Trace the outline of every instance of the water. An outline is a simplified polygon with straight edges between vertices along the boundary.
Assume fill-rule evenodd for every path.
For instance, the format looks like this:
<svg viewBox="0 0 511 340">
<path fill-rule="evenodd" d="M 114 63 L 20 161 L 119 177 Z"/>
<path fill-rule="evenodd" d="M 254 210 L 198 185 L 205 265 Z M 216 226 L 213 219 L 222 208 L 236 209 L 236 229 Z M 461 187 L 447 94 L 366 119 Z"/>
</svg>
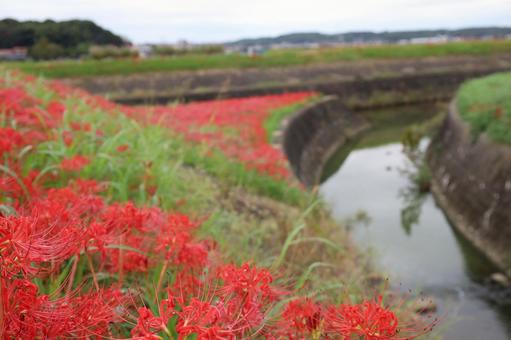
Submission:
<svg viewBox="0 0 511 340">
<path fill-rule="evenodd" d="M 335 217 L 342 220 L 361 214 L 369 216 L 369 222 L 352 224 L 352 236 L 359 245 L 373 252 L 376 264 L 404 289 L 422 292 L 429 296 L 433 296 L 439 305 L 441 315 L 446 315 L 443 327 L 447 330 L 443 333 L 445 339 L 511 339 L 511 293 L 488 284 L 488 277 L 497 270 L 468 243 L 454 231 L 430 194 L 419 194 L 409 176 L 417 170 L 404 153 L 400 140 L 401 135 L 410 125 L 425 122 L 445 107 L 408 107 L 397 110 L 376 111 L 365 113 L 374 124 L 374 128 L 358 140 L 338 151 L 325 169 L 326 178 L 319 191 L 330 206 Z M 427 147 L 428 139 L 423 139 L 419 145 L 423 150 Z"/>
</svg>

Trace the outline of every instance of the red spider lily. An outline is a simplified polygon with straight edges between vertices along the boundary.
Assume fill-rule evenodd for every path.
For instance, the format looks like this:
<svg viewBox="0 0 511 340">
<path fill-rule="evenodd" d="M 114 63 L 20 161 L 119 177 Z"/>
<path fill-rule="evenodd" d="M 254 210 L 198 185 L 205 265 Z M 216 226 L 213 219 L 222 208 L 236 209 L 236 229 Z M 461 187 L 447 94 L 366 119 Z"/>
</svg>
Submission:
<svg viewBox="0 0 511 340">
<path fill-rule="evenodd" d="M 213 305 L 208 302 L 203 302 L 196 298 L 192 298 L 189 305 L 182 307 L 182 311 L 178 312 L 178 321 L 176 326 L 176 330 L 182 339 L 192 334 L 200 335 L 204 333 L 220 319 L 220 309 L 216 306 Z"/>
<path fill-rule="evenodd" d="M 78 193 L 84 194 L 91 195 L 97 194 L 103 192 L 105 189 L 105 184 L 103 183 L 99 183 L 95 180 L 87 179 L 77 179 L 71 184 L 74 186 L 73 190 Z"/>
<path fill-rule="evenodd" d="M 92 125 L 89 123 L 74 122 L 70 122 L 70 126 L 72 130 L 76 131 L 80 131 L 89 132 L 92 130 Z"/>
<path fill-rule="evenodd" d="M 122 153 L 123 152 L 127 151 L 129 149 L 129 145 L 125 144 L 123 144 L 119 146 L 116 149 L 117 151 Z"/>
<path fill-rule="evenodd" d="M 24 144 L 24 139 L 22 135 L 17 131 L 11 128 L 0 128 L 0 156 L 1 156 Z"/>
<path fill-rule="evenodd" d="M 233 294 L 242 297 L 247 297 L 248 300 L 251 300 L 257 296 L 273 301 L 281 294 L 272 288 L 271 285 L 273 278 L 267 269 L 261 269 L 246 263 L 239 267 L 232 265 L 227 265 L 220 268 L 218 276 L 223 280 L 222 295 L 227 296 Z"/>
<path fill-rule="evenodd" d="M 17 169 L 11 169 L 15 175 L 14 177 L 10 174 L 5 175 L 0 177 L 0 192 L 2 192 L 2 197 L 5 202 L 7 198 L 12 200 L 12 204 L 15 206 L 21 201 L 25 198 L 26 199 L 38 196 L 42 189 L 41 190 L 40 186 L 34 182 L 39 176 L 39 172 L 35 170 L 30 171 L 27 176 L 22 176 L 18 173 Z"/>
<path fill-rule="evenodd" d="M 322 306 L 311 299 L 307 298 L 303 298 L 301 299 L 293 300 L 286 305 L 281 315 L 282 320 L 277 324 L 277 331 L 282 334 L 282 335 L 292 339 L 298 339 L 308 337 L 316 333 L 321 332 L 322 322 Z"/>
<path fill-rule="evenodd" d="M 76 229 L 72 226 L 64 226 L 57 222 L 53 224 L 48 224 L 33 216 L 7 217 L 0 217 L 0 249 L 1 277 L 12 277 L 20 273 L 26 276 L 48 271 L 50 262 L 53 266 L 62 262 L 75 254 L 78 248 L 80 237 Z M 53 216 L 52 219 L 58 219 L 58 216 Z"/>
<path fill-rule="evenodd" d="M 182 134 L 190 141 L 200 143 L 206 143 L 219 151 L 236 160 L 243 162 L 247 167 L 278 178 L 284 178 L 290 174 L 285 157 L 281 151 L 269 145 L 267 135 L 263 125 L 265 120 L 270 114 L 272 110 L 296 103 L 303 102 L 315 94 L 310 92 L 288 94 L 213 101 L 187 104 L 170 107 L 143 108 L 138 110 L 122 108 L 123 112 L 138 119 L 145 120 L 150 117 L 150 122 L 164 125 Z"/>
<path fill-rule="evenodd" d="M 73 137 L 94 130 L 91 124 L 79 121 L 71 122 L 68 130 L 63 130 L 63 115 L 74 108 L 63 104 L 62 98 L 79 98 L 84 105 L 113 114 L 125 114 L 147 123 L 158 123 L 182 134 L 189 142 L 209 144 L 209 153 L 220 152 L 254 170 L 279 178 L 285 178 L 289 173 L 283 153 L 269 145 L 263 123 L 272 110 L 305 100 L 313 94 L 301 93 L 225 100 L 155 108 L 125 107 L 57 83 L 50 84 L 54 101 L 46 103 L 28 94 L 22 87 L 31 79 L 18 75 L 19 79 L 10 82 L 0 80 L 0 114 L 4 116 L 7 125 L 17 129 L 0 128 L 0 155 L 4 156 L 5 169 L 0 175 L 1 202 L 10 207 L 0 217 L 0 338 L 88 338 L 115 337 L 117 328 L 131 330 L 132 337 L 139 339 L 158 339 L 176 332 L 181 339 L 194 334 L 199 339 L 236 339 L 256 336 L 294 338 L 320 337 L 335 338 L 398 339 L 398 328 L 403 329 L 392 312 L 379 303 L 367 301 L 359 305 L 324 306 L 310 299 L 299 299 L 288 303 L 280 314 L 275 316 L 276 323 L 268 326 L 269 312 L 288 293 L 279 288 L 269 270 L 246 263 L 240 266 L 224 263 L 212 240 L 199 240 L 195 234 L 198 224 L 185 215 L 165 212 L 156 207 L 140 207 L 130 202 L 109 204 L 107 199 L 100 196 L 107 184 L 85 179 L 74 179 L 57 171 L 39 173 L 35 168 L 28 172 L 19 151 L 26 145 L 34 146 L 38 143 L 52 138 L 69 146 L 74 144 Z M 132 283 L 149 276 L 156 267 L 160 275 L 155 287 L 155 301 L 152 311 L 116 290 L 102 289 L 109 286 L 134 289 Z M 43 287 L 68 274 L 64 289 L 59 289 L 54 296 L 41 294 L 31 280 L 36 277 L 43 282 Z M 62 161 L 61 168 L 67 171 L 78 171 L 91 162 L 85 156 L 77 156 Z M 157 190 L 152 175 L 146 174 L 142 179 L 149 193 Z M 57 179 L 70 181 L 68 186 L 58 189 L 49 189 Z M 72 288 L 83 283 L 79 278 L 94 281 L 92 288 L 85 284 L 82 292 Z M 126 144 L 116 148 L 121 153 L 130 149 Z M 134 311 L 138 311 L 135 325 L 131 323 Z M 96 135 L 103 135 L 103 131 L 95 130 Z M 100 273 L 107 279 L 99 281 Z M 167 299 L 160 298 L 166 291 Z"/>
<path fill-rule="evenodd" d="M 84 156 L 78 155 L 77 155 L 69 159 L 63 159 L 60 165 L 63 170 L 68 171 L 79 171 L 84 167 L 90 163 L 90 159 Z"/>
<path fill-rule="evenodd" d="M 197 225 L 191 222 L 186 215 L 172 214 L 168 215 L 166 223 L 158 230 L 159 235 L 157 242 L 157 250 L 164 253 L 165 258 L 168 260 L 177 256 L 186 244 L 191 241 L 191 232 Z M 182 258 L 186 257 L 186 254 L 182 254 Z M 201 252 L 196 247 L 197 253 Z"/>
<path fill-rule="evenodd" d="M 108 335 L 110 324 L 122 321 L 126 312 L 127 297 L 117 291 L 109 290 L 102 290 L 98 292 L 54 299 L 47 295 L 39 295 L 37 287 L 28 280 L 14 280 L 10 281 L 2 279 L 1 294 L 1 312 L 0 333 L 3 338 L 18 338 L 23 339 L 46 338 L 84 338 Z"/>
<path fill-rule="evenodd" d="M 73 133 L 69 131 L 63 131 L 62 134 L 62 138 L 66 146 L 70 146 L 73 144 L 74 138 Z"/>
<path fill-rule="evenodd" d="M 169 321 L 176 313 L 172 301 L 169 305 L 169 300 L 164 300 L 160 305 L 159 316 L 155 316 L 150 310 L 145 307 L 138 308 L 138 314 L 137 325 L 132 329 L 131 334 L 134 338 L 143 337 L 146 339 L 150 339 L 154 338 L 157 339 L 160 337 L 155 337 L 155 333 L 162 331 L 169 335 L 170 335 L 170 331 L 168 330 L 167 325 Z"/>
<path fill-rule="evenodd" d="M 0 89 L 0 112 L 7 115 L 7 116 L 16 121 L 20 118 L 27 118 L 26 108 L 33 107 L 39 104 L 40 100 L 30 96 L 20 87 Z"/>
<path fill-rule="evenodd" d="M 354 305 L 342 304 L 337 307 L 331 307 L 326 311 L 324 319 L 325 321 L 324 327 L 327 334 L 340 334 L 348 339 L 354 335 L 361 337 L 368 340 L 388 339 L 396 339 L 398 334 L 398 320 L 395 314 L 381 305 L 381 297 L 378 302 L 372 301 L 366 301 L 361 304 Z"/>
<path fill-rule="evenodd" d="M 66 109 L 66 107 L 61 103 L 56 101 L 52 101 L 47 105 L 46 110 L 47 114 L 46 125 L 48 127 L 55 128 L 60 125 L 60 122 L 63 116 Z"/>
</svg>

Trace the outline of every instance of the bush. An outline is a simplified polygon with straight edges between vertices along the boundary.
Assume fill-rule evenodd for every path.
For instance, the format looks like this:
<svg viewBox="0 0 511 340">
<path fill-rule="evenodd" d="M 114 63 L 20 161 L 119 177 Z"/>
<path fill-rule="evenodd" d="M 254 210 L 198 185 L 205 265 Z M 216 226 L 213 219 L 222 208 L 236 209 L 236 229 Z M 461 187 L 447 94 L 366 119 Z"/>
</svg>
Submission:
<svg viewBox="0 0 511 340">
<path fill-rule="evenodd" d="M 65 56 L 65 49 L 61 46 L 55 43 L 50 42 L 47 38 L 42 38 L 35 43 L 29 50 L 29 56 L 36 60 L 43 60 L 56 59 Z"/>
<path fill-rule="evenodd" d="M 94 46 L 90 47 L 89 52 L 89 56 L 94 59 L 98 60 L 110 58 L 116 59 L 121 58 L 138 57 L 138 52 L 128 47 L 119 47 L 112 45 L 106 46 Z"/>
</svg>

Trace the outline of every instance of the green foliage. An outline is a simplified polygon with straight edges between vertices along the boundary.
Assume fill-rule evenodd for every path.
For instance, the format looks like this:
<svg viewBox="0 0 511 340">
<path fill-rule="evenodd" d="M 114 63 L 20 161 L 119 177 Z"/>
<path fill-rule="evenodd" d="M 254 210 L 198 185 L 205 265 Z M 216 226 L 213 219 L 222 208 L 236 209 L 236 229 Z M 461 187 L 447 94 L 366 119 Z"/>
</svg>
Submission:
<svg viewBox="0 0 511 340">
<path fill-rule="evenodd" d="M 457 106 L 462 119 L 469 123 L 475 136 L 482 133 L 487 134 L 490 138 L 497 142 L 511 144 L 511 73 L 499 73 L 482 78 L 470 81 L 462 85 L 457 94 L 456 99 Z"/>
<path fill-rule="evenodd" d="M 161 57 L 151 58 L 135 62 L 131 60 L 71 61 L 11 63 L 9 67 L 18 68 L 25 72 L 55 78 L 75 77 L 101 75 L 122 75 L 149 72 L 170 72 L 182 70 L 220 69 L 231 68 L 275 67 L 344 61 L 385 58 L 415 58 L 433 56 L 468 55 L 487 55 L 498 53 L 511 52 L 511 40 L 502 40 L 500 41 L 476 41 L 429 45 L 391 45 L 356 47 L 330 48 L 311 50 L 294 49 L 290 50 L 276 50 L 255 58 L 250 56 L 235 54 L 217 54 L 213 55 L 195 54 L 181 56 Z"/>
<path fill-rule="evenodd" d="M 89 49 L 88 53 L 90 58 L 98 60 L 109 58 L 123 58 L 134 57 L 138 56 L 138 52 L 128 47 L 119 47 L 112 45 L 106 46 L 93 46 Z"/>
<path fill-rule="evenodd" d="M 224 54 L 224 49 L 223 45 L 216 45 L 210 44 L 212 45 L 203 45 L 195 47 L 187 48 L 179 48 L 172 46 L 155 46 L 152 51 L 155 55 L 162 56 L 169 56 L 184 55 L 197 54 L 202 55 Z"/>
<path fill-rule="evenodd" d="M 65 54 L 65 51 L 63 47 L 57 44 L 51 42 L 45 37 L 40 39 L 30 48 L 29 53 L 31 57 L 37 60 L 44 60 L 55 59 Z"/>
<path fill-rule="evenodd" d="M 272 142 L 274 132 L 279 130 L 281 124 L 284 119 L 291 114 L 294 113 L 309 103 L 309 102 L 305 103 L 299 103 L 281 108 L 273 111 L 269 117 L 265 120 L 264 125 L 268 138 L 268 142 Z M 317 98 L 314 98 L 309 101 L 313 101 Z"/>
</svg>

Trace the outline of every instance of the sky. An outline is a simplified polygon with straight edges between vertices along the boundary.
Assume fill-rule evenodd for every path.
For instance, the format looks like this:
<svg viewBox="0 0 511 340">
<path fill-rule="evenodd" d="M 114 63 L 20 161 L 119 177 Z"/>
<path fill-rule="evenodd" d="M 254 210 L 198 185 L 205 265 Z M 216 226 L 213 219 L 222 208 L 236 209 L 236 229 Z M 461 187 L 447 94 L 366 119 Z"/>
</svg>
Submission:
<svg viewBox="0 0 511 340">
<path fill-rule="evenodd" d="M 370 30 L 374 31 L 470 27 L 475 26 L 511 26 L 511 0 L 308 0 L 130 0 L 0 0 L 0 18 L 7 17 L 23 20 L 34 20 L 51 19 L 55 20 L 88 19 L 136 43 L 150 42 L 154 43 L 173 42 L 184 39 L 194 43 L 228 41 L 249 37 L 273 36 L 293 32 L 305 32 L 340 33 L 350 31 Z"/>
</svg>

